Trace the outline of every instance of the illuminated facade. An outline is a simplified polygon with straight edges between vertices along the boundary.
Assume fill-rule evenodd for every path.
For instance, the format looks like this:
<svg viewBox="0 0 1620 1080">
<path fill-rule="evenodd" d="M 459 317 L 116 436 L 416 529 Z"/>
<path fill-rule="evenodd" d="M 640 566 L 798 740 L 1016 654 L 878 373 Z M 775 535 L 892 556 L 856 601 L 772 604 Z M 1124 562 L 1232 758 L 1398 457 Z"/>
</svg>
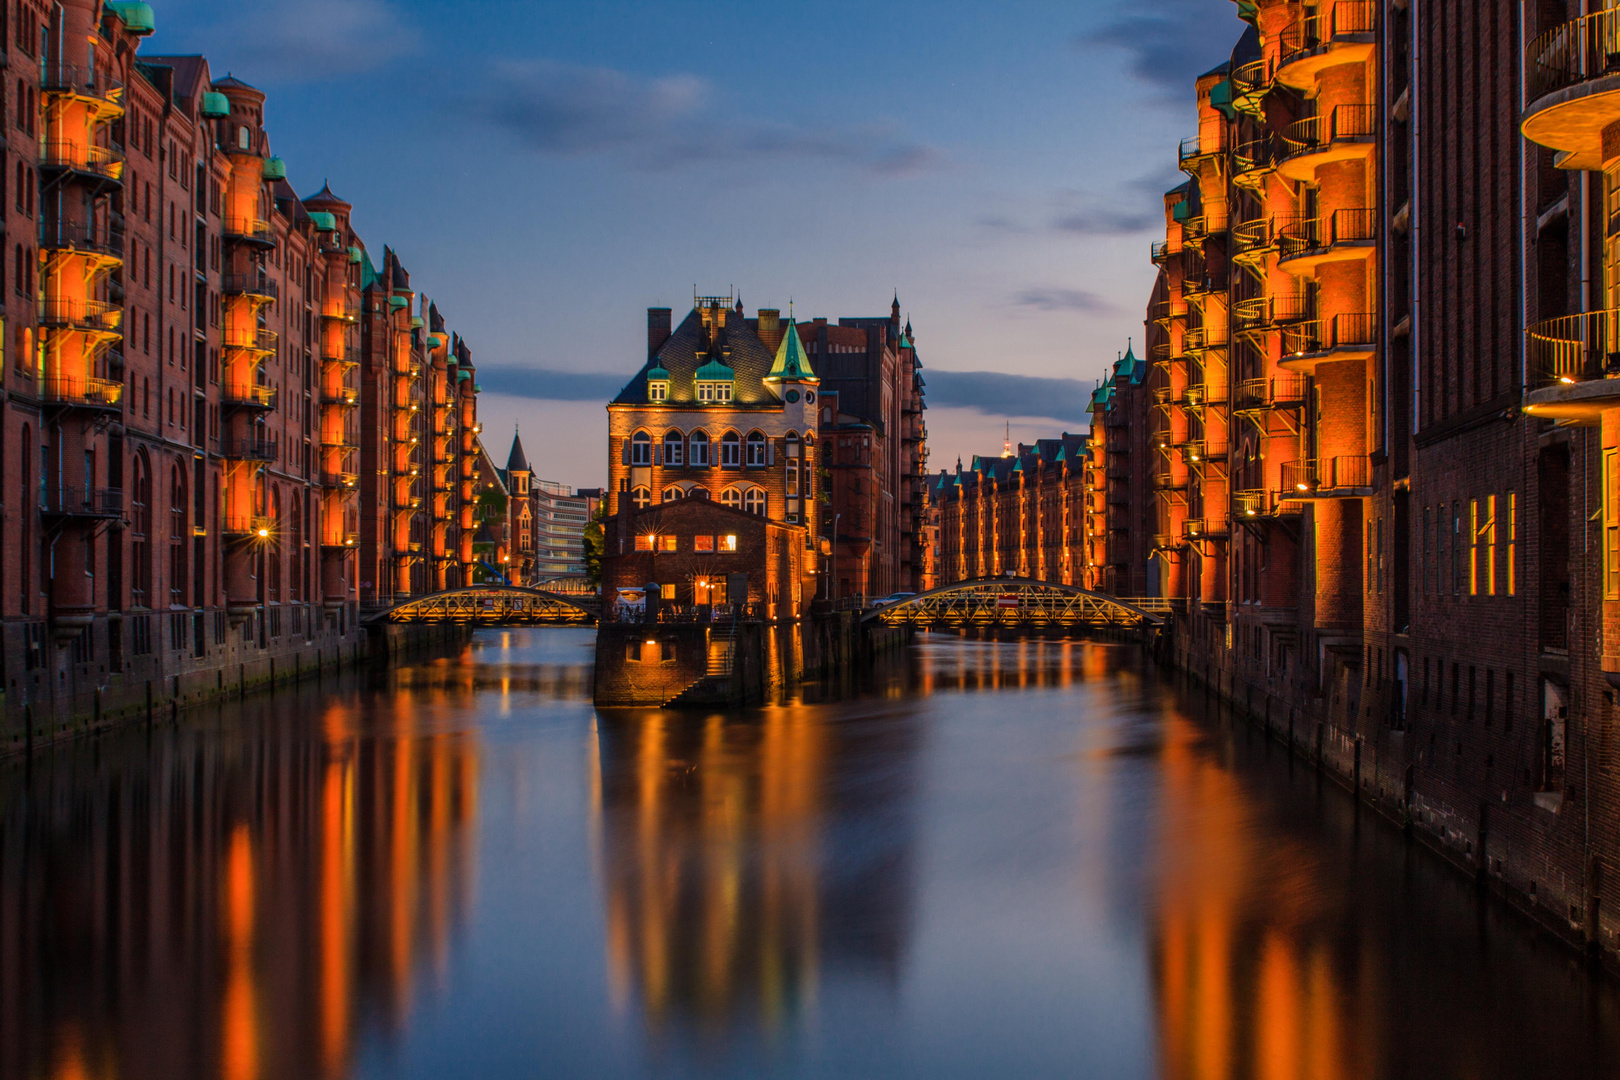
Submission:
<svg viewBox="0 0 1620 1080">
<path fill-rule="evenodd" d="M 19 741 L 69 724 L 220 692 L 226 681 L 244 683 L 353 654 L 360 603 L 362 505 L 389 501 L 359 465 L 362 399 L 379 391 L 360 382 L 362 291 L 368 286 L 366 248 L 349 226 L 349 205 L 326 190 L 302 200 L 287 182 L 287 166 L 270 148 L 263 93 L 237 78 L 215 78 L 205 57 L 141 55 L 154 16 L 146 3 L 68 0 L 57 6 L 6 5 L 2 22 L 9 43 L 5 206 L 12 219 L 4 261 L 4 374 L 0 381 L 0 502 L 12 538 L 0 556 L 7 739 Z M 450 464 L 433 474 L 456 472 L 477 420 L 466 356 L 396 317 L 435 367 L 420 383 Z M 433 583 L 465 572 L 457 529 L 461 493 L 447 486 L 427 550 L 457 549 Z M 390 563 L 395 592 L 407 572 Z"/>
</svg>

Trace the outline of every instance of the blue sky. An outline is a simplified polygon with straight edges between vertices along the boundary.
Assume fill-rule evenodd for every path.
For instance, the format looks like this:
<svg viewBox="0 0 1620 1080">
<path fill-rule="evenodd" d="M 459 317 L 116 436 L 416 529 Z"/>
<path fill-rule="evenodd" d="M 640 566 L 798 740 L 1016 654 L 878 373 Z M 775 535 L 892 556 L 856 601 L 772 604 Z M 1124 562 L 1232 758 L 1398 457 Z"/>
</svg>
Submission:
<svg viewBox="0 0 1620 1080">
<path fill-rule="evenodd" d="M 691 294 L 738 291 L 748 308 L 794 304 L 799 317 L 882 314 L 897 288 L 929 373 L 932 466 L 999 448 L 1005 423 L 1016 440 L 1085 427 L 1083 392 L 1140 326 L 1154 271 L 1146 256 L 1175 174 L 1175 141 L 1193 131 L 1192 77 L 1225 59 L 1242 28 L 1230 0 L 915 2 L 732 3 L 727 0 L 571 3 L 495 0 L 257 0 L 253 4 L 158 0 L 158 32 L 146 52 L 206 52 L 217 75 L 229 71 L 269 92 L 268 127 L 295 187 L 307 195 L 325 182 L 356 205 L 355 222 L 372 248 L 390 243 L 476 353 L 491 451 L 504 456 L 507 430 L 521 422 L 530 458 L 547 477 L 589 486 L 605 477 L 605 400 L 644 360 L 646 306 L 689 307 Z"/>
</svg>

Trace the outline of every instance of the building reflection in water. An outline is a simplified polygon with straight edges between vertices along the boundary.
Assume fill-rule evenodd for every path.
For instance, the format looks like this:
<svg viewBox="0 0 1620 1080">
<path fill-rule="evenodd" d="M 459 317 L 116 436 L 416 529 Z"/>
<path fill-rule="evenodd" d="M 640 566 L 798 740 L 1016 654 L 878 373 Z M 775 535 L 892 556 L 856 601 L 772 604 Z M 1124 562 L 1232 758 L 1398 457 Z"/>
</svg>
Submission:
<svg viewBox="0 0 1620 1080">
<path fill-rule="evenodd" d="M 605 889 L 607 970 L 615 1006 L 638 1006 L 651 1037 L 682 1031 L 714 1043 L 749 1028 L 768 1039 L 809 1015 L 825 979 L 864 979 L 893 993 L 903 961 L 912 903 L 912 803 L 919 730 L 907 704 L 860 702 L 831 709 L 792 703 L 733 718 L 657 712 L 605 712 L 598 719 L 601 870 Z"/>
<path fill-rule="evenodd" d="M 461 691 L 449 684 L 377 695 L 320 695 L 314 688 L 225 708 L 212 723 L 200 718 L 59 748 L 0 774 L 0 1076 L 71 1078 L 218 1077 L 231 1080 L 347 1075 L 363 1024 L 400 1027 L 416 993 L 443 971 L 452 934 L 466 911 L 479 761 L 476 741 L 463 732 L 433 731 L 424 720 L 438 704 Z"/>
</svg>

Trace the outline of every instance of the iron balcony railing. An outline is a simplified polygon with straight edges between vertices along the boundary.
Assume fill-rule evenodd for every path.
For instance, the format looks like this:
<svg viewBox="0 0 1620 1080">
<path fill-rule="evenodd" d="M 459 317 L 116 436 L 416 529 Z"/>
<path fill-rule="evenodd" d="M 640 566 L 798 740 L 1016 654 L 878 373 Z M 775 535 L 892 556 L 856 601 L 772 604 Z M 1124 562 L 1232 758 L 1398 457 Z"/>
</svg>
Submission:
<svg viewBox="0 0 1620 1080">
<path fill-rule="evenodd" d="M 98 66 L 92 67 L 61 63 L 47 64 L 41 66 L 39 86 L 48 93 L 71 93 L 77 96 L 105 101 L 119 101 L 123 95 L 124 84 L 113 76 L 107 68 Z"/>
<path fill-rule="evenodd" d="M 1188 309 L 1184 300 L 1162 300 L 1155 303 L 1152 307 L 1153 318 L 1160 322 L 1168 322 L 1186 315 Z"/>
<path fill-rule="evenodd" d="M 1607 309 L 1554 318 L 1531 325 L 1528 329 L 1528 360 L 1532 378 L 1545 382 L 1573 382 L 1620 373 L 1620 309 Z"/>
<path fill-rule="evenodd" d="M 122 258 L 125 250 L 125 233 L 120 229 L 98 226 L 94 221 L 86 222 L 65 220 L 49 223 L 42 223 L 39 230 L 39 241 L 42 248 L 60 251 L 79 251 Z"/>
<path fill-rule="evenodd" d="M 1321 150 L 1337 142 L 1367 140 L 1376 136 L 1378 119 L 1376 106 L 1369 104 L 1347 104 L 1334 107 L 1327 115 L 1306 118 L 1290 123 L 1283 136 L 1282 161 Z"/>
<path fill-rule="evenodd" d="M 221 404 L 227 407 L 243 408 L 270 409 L 274 407 L 277 397 L 276 388 L 260 385 L 223 387 L 221 391 Z"/>
<path fill-rule="evenodd" d="M 336 388 L 323 388 L 321 392 L 321 402 L 325 405 L 352 406 L 358 404 L 358 391 L 355 387 L 343 386 Z"/>
<path fill-rule="evenodd" d="M 1201 326 L 1188 328 L 1184 335 L 1184 352 L 1197 352 L 1226 346 L 1228 342 L 1228 333 L 1225 327 L 1216 327 Z"/>
<path fill-rule="evenodd" d="M 221 440 L 221 454 L 228 459 L 269 462 L 276 461 L 278 454 L 278 441 L 272 438 L 255 437 Z"/>
<path fill-rule="evenodd" d="M 1276 242 L 1272 218 L 1262 217 L 1239 223 L 1231 229 L 1234 254 L 1263 251 Z"/>
<path fill-rule="evenodd" d="M 41 393 L 44 400 L 54 404 L 88 408 L 115 409 L 119 408 L 124 388 L 123 382 L 93 377 L 65 377 L 47 377 L 41 380 Z"/>
<path fill-rule="evenodd" d="M 1258 112 L 1260 98 L 1270 91 L 1275 81 L 1275 64 L 1271 59 L 1263 57 L 1241 65 L 1232 71 L 1230 77 L 1235 107 L 1248 112 Z"/>
<path fill-rule="evenodd" d="M 1377 211 L 1366 208 L 1339 209 L 1326 216 L 1313 218 L 1296 217 L 1280 230 L 1279 245 L 1280 258 L 1285 260 L 1347 243 L 1365 243 L 1376 239 Z"/>
<path fill-rule="evenodd" d="M 357 446 L 356 437 L 345 431 L 322 431 L 320 438 L 320 445 L 329 448 L 349 449 Z"/>
<path fill-rule="evenodd" d="M 47 169 L 64 169 L 88 174 L 115 181 L 121 177 L 125 159 L 120 151 L 110 148 L 75 140 L 41 140 L 39 146 L 40 166 Z"/>
<path fill-rule="evenodd" d="M 334 489 L 352 489 L 358 486 L 358 473 L 335 471 L 323 471 L 321 482 L 324 487 Z"/>
<path fill-rule="evenodd" d="M 267 353 L 276 351 L 277 333 L 270 330 L 251 328 L 228 328 L 224 331 L 222 343 L 227 348 L 243 349 Z"/>
<path fill-rule="evenodd" d="M 1546 31 L 1532 40 L 1526 48 L 1527 101 L 1533 102 L 1543 97 L 1620 70 L 1620 10 L 1611 8 L 1589 14 Z"/>
<path fill-rule="evenodd" d="M 1186 518 L 1182 524 L 1182 536 L 1189 541 L 1222 539 L 1229 535 L 1229 527 L 1225 518 Z"/>
<path fill-rule="evenodd" d="M 1151 261 L 1157 264 L 1163 264 L 1171 254 L 1168 241 L 1153 241 L 1151 247 Z"/>
<path fill-rule="evenodd" d="M 51 327 L 110 333 L 117 331 L 122 322 L 123 308 L 101 301 L 54 297 L 38 300 L 38 318 L 41 325 Z"/>
<path fill-rule="evenodd" d="M 1282 64 L 1286 65 L 1338 40 L 1351 39 L 1376 33 L 1378 4 L 1365 0 L 1341 0 L 1341 2 L 1318 6 L 1312 16 L 1297 19 L 1280 34 Z"/>
<path fill-rule="evenodd" d="M 1284 491 L 1304 494 L 1342 489 L 1360 489 L 1370 487 L 1371 468 L 1369 459 L 1362 454 L 1318 459 L 1302 459 L 1282 464 L 1282 476 Z"/>
<path fill-rule="evenodd" d="M 1290 374 L 1244 380 L 1239 384 L 1235 403 L 1238 411 L 1254 411 L 1277 408 L 1293 408 L 1301 406 L 1305 401 L 1307 389 L 1306 379 L 1303 375 Z"/>
<path fill-rule="evenodd" d="M 61 487 L 47 484 L 40 487 L 41 512 L 48 515 L 64 517 L 79 517 L 97 519 L 115 519 L 123 516 L 124 496 L 122 489 L 90 489 Z"/>
<path fill-rule="evenodd" d="M 258 273 L 229 273 L 222 278 L 222 293 L 226 295 L 259 297 L 271 300 L 279 300 L 279 290 L 278 283 L 267 275 Z"/>
<path fill-rule="evenodd" d="M 1234 182 L 1242 183 L 1240 177 L 1251 177 L 1269 170 L 1276 162 L 1276 141 L 1274 135 L 1268 133 L 1263 136 L 1238 143 L 1232 154 L 1232 169 Z"/>
<path fill-rule="evenodd" d="M 274 529 L 274 520 L 268 516 L 232 514 L 225 517 L 223 524 L 223 530 L 226 536 L 239 539 L 268 540 Z"/>
<path fill-rule="evenodd" d="M 1193 466 L 1219 461 L 1224 461 L 1228 455 L 1229 449 L 1228 444 L 1222 439 L 1213 440 L 1205 438 L 1187 441 L 1180 448 L 1184 463 Z"/>
<path fill-rule="evenodd" d="M 252 218 L 227 218 L 223 230 L 225 239 L 229 242 L 247 243 L 265 247 L 273 246 L 276 242 L 276 235 L 272 226 L 268 221 Z"/>
<path fill-rule="evenodd" d="M 321 350 L 321 358 L 323 362 L 340 364 L 346 366 L 357 366 L 361 361 L 360 350 L 351 347 L 323 344 Z"/>
<path fill-rule="evenodd" d="M 1179 147 L 1178 160 L 1184 166 L 1201 157 L 1222 153 L 1227 149 L 1224 125 L 1182 140 Z"/>
<path fill-rule="evenodd" d="M 1342 313 L 1329 318 L 1304 322 L 1283 328 L 1283 344 L 1284 358 L 1301 356 L 1343 349 L 1359 349 L 1375 347 L 1377 339 L 1377 317 L 1371 313 Z"/>
<path fill-rule="evenodd" d="M 326 549 L 345 550 L 359 547 L 359 534 L 355 531 L 342 531 L 334 534 L 330 534 L 322 539 L 321 546 Z"/>
<path fill-rule="evenodd" d="M 327 302 L 322 308 L 321 317 L 327 319 L 350 323 L 357 322 L 359 315 L 359 306 L 357 302 L 342 299 Z"/>
</svg>

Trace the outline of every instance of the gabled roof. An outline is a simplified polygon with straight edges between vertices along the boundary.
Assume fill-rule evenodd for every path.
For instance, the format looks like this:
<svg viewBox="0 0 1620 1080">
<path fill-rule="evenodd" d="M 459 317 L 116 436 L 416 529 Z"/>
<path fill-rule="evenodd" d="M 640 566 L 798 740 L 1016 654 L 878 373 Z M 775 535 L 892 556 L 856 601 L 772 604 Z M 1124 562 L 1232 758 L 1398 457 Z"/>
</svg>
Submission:
<svg viewBox="0 0 1620 1080">
<path fill-rule="evenodd" d="M 727 310 L 725 324 L 711 331 L 705 327 L 702 314 L 695 307 L 612 401 L 613 405 L 649 405 L 646 376 L 651 368 L 660 367 L 669 373 L 671 387 L 664 405 L 698 405 L 695 385 L 700 367 L 718 361 L 731 369 L 734 383 L 730 408 L 777 407 L 777 401 L 764 382 L 775 361 L 771 350 L 760 338 L 750 322 Z"/>
</svg>

